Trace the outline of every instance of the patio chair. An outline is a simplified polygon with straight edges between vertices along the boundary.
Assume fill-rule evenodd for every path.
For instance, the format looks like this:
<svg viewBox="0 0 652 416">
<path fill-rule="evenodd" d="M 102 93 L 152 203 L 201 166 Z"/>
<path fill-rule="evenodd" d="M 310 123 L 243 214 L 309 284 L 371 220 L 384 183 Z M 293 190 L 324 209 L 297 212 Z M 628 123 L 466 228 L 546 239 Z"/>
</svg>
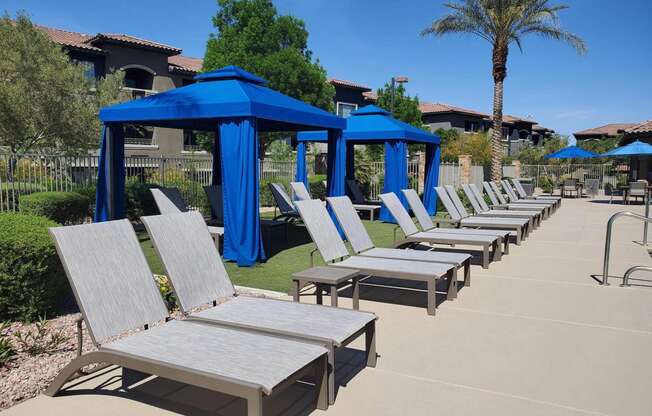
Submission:
<svg viewBox="0 0 652 416">
<path fill-rule="evenodd" d="M 151 188 L 150 190 L 156 203 L 160 213 L 165 215 L 182 212 L 188 212 L 189 210 L 178 188 Z M 210 226 L 209 224 L 208 230 L 219 252 L 219 243 L 220 239 L 224 234 L 224 227 Z"/>
<path fill-rule="evenodd" d="M 367 365 L 373 367 L 376 363 L 375 340 L 375 315 L 371 313 L 257 297 L 238 296 L 234 287 L 219 256 L 207 239 L 198 214 L 193 212 L 163 216 L 149 216 L 141 218 L 149 234 L 169 278 L 181 310 L 189 319 L 217 325 L 239 328 L 321 344 L 329 351 L 329 366 L 334 367 L 335 350 L 347 345 L 362 335 L 366 334 Z M 333 404 L 335 396 L 334 371 L 329 376 L 329 403 Z M 212 303 L 213 307 L 193 314 L 192 310 Z"/>
<path fill-rule="evenodd" d="M 505 203 L 501 204 L 490 185 L 484 181 L 483 186 L 485 192 L 489 198 L 489 203 L 485 202 L 483 191 L 474 184 L 469 184 L 469 187 L 475 196 L 482 209 L 507 210 L 529 211 L 541 213 L 542 219 L 548 218 L 551 215 L 552 207 L 547 205 L 543 205 L 523 203 Z"/>
<path fill-rule="evenodd" d="M 376 201 L 372 201 L 366 200 L 359 186 L 355 180 L 348 179 L 350 180 L 346 180 L 346 185 L 348 189 L 351 196 L 351 199 L 357 211 L 367 211 L 370 217 L 370 221 L 374 221 L 374 215 L 376 211 L 380 211 L 381 207 Z"/>
<path fill-rule="evenodd" d="M 557 203 L 556 201 L 535 200 L 529 199 L 521 199 L 519 198 L 509 182 L 506 180 L 501 180 L 500 184 L 505 192 L 510 203 L 524 204 L 537 207 L 538 208 L 542 208 L 548 207 L 552 209 L 556 209 Z M 498 185 L 491 182 L 491 186 L 499 196 L 499 198 L 502 198 L 502 195 L 498 187 Z"/>
<path fill-rule="evenodd" d="M 455 221 L 438 217 L 433 219 L 430 216 L 418 195 L 414 189 L 404 189 L 402 192 L 406 199 L 414 215 L 421 230 L 425 232 L 432 232 L 439 231 L 459 235 L 475 235 L 499 237 L 503 244 L 502 254 L 509 254 L 509 242 L 510 236 L 515 235 L 515 232 L 509 230 L 491 229 L 486 230 L 474 228 L 440 228 L 441 225 L 459 227 L 459 221 Z"/>
<path fill-rule="evenodd" d="M 468 184 L 462 184 L 462 190 L 471 204 L 476 216 L 482 216 L 502 218 L 523 218 L 531 220 L 531 227 L 534 229 L 540 225 L 542 218 L 543 210 L 532 211 L 508 209 L 490 209 L 481 195 L 476 195 Z M 454 188 L 450 187 L 447 192 L 455 192 Z"/>
<path fill-rule="evenodd" d="M 469 246 L 480 247 L 482 253 L 481 262 L 483 268 L 488 268 L 490 260 L 496 261 L 500 260 L 502 256 L 502 245 L 503 241 L 501 237 L 494 235 L 479 235 L 452 233 L 445 229 L 437 229 L 429 231 L 419 231 L 407 211 L 403 206 L 397 196 L 393 193 L 380 194 L 381 199 L 390 213 L 397 222 L 405 237 L 403 240 L 395 241 L 394 247 L 398 247 L 420 243 L 452 245 L 465 245 Z"/>
<path fill-rule="evenodd" d="M 292 201 L 286 192 L 282 184 L 274 183 L 269 183 L 269 189 L 275 201 L 275 216 L 272 220 L 282 220 L 288 222 L 292 222 L 300 218 L 299 214 L 294 207 Z M 279 211 L 279 215 L 276 215 L 276 207 Z"/>
<path fill-rule="evenodd" d="M 639 197 L 644 204 L 647 192 L 647 181 L 637 181 L 635 182 L 629 182 L 629 189 L 627 193 L 627 198 L 626 203 L 629 204 L 629 199 L 633 197 L 636 201 Z"/>
<path fill-rule="evenodd" d="M 561 204 L 562 198 L 550 195 L 551 196 L 541 195 L 534 195 L 528 196 L 524 188 L 519 179 L 513 178 L 512 182 L 516 191 L 518 194 L 519 199 L 527 200 L 531 199 L 535 200 L 548 201 L 553 201 L 557 202 L 557 206 Z"/>
<path fill-rule="evenodd" d="M 356 255 L 373 257 L 431 262 L 436 263 L 454 264 L 458 269 L 464 267 L 464 286 L 470 286 L 470 255 L 460 253 L 440 252 L 430 251 L 434 248 L 418 244 L 410 244 L 411 249 L 383 248 L 375 247 L 361 220 L 358 216 L 350 199 L 346 196 L 327 198 L 328 203 L 332 209 L 352 248 Z"/>
<path fill-rule="evenodd" d="M 586 179 L 585 182 L 585 189 L 587 193 L 591 198 L 595 198 L 598 195 L 599 191 L 600 179 Z"/>
<path fill-rule="evenodd" d="M 530 220 L 526 219 L 493 218 L 489 217 L 471 216 L 466 210 L 462 202 L 459 198 L 456 192 L 448 193 L 444 187 L 435 187 L 437 195 L 453 220 L 458 222 L 459 226 L 472 228 L 495 229 L 506 229 L 515 232 L 515 244 L 520 245 L 522 240 L 526 238 L 529 232 Z"/>
<path fill-rule="evenodd" d="M 437 280 L 446 278 L 448 283 L 447 299 L 453 299 L 457 296 L 456 268 L 453 264 L 431 263 L 417 261 L 386 259 L 355 255 L 351 256 L 338 232 L 336 227 L 323 204 L 317 200 L 308 200 L 304 201 L 297 201 L 296 205 L 304 223 L 324 262 L 330 267 L 340 267 L 360 270 L 362 275 L 423 282 L 427 284 L 427 315 L 435 316 L 436 310 L 435 288 Z M 311 264 L 312 260 L 313 251 L 311 255 Z"/>
<path fill-rule="evenodd" d="M 169 316 L 132 226 L 127 219 L 100 223 L 51 228 L 50 231 L 90 335 L 98 350 L 78 356 L 62 370 L 44 393 L 53 397 L 73 375 L 84 366 L 95 363 L 105 363 L 122 367 L 124 385 L 131 370 L 243 398 L 247 401 L 247 415 L 263 415 L 263 398 L 273 395 L 310 373 L 314 373 L 318 395 L 317 408 L 324 409 L 328 408 L 327 387 L 328 350 L 320 345 L 279 338 L 226 327 L 212 326 L 186 320 L 168 320 Z M 116 340 L 119 335 L 137 328 L 146 329 Z M 198 229 L 204 233 L 206 242 L 210 241 L 203 225 L 198 224 Z"/>
<path fill-rule="evenodd" d="M 562 197 L 565 197 L 567 193 L 568 194 L 572 195 L 574 193 L 579 197 L 579 193 L 577 185 L 578 181 L 577 179 L 566 179 L 563 181 L 562 190 Z"/>
</svg>

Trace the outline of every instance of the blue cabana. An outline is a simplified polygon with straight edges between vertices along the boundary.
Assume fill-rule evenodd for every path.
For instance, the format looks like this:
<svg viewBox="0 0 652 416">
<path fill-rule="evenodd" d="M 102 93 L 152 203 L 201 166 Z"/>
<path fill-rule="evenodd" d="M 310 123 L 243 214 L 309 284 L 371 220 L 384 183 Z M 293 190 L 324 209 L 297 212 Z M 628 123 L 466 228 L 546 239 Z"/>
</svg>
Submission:
<svg viewBox="0 0 652 416">
<path fill-rule="evenodd" d="M 560 150 L 544 156 L 545 159 L 562 159 L 585 158 L 592 158 L 601 156 L 596 153 L 583 149 L 577 146 L 569 146 Z"/>
<path fill-rule="evenodd" d="M 385 176 L 383 192 L 395 192 L 405 204 L 401 190 L 408 188 L 407 165 L 407 143 L 422 143 L 426 145 L 426 165 L 424 193 L 423 200 L 426 207 L 431 214 L 436 213 L 436 197 L 434 189 L 438 181 L 439 165 L 440 159 L 439 136 L 423 130 L 393 118 L 386 110 L 370 105 L 351 113 L 351 117 L 347 119 L 347 127 L 342 134 L 344 145 L 336 154 L 344 159 L 338 161 L 338 166 L 332 177 L 343 187 L 346 179 L 353 179 L 354 169 L 353 144 L 378 144 L 383 143 L 385 147 Z M 326 142 L 326 132 L 313 132 L 298 133 L 298 143 L 313 142 Z M 383 205 L 379 219 L 389 222 L 395 221 Z M 305 163 L 297 162 L 297 168 L 305 169 Z M 297 178 L 302 177 L 306 174 L 297 172 Z M 329 155 L 331 155 L 330 142 L 329 140 Z M 329 177 L 329 192 L 331 186 Z M 329 173 L 331 168 L 329 159 Z"/>
<path fill-rule="evenodd" d="M 290 131 L 327 129 L 334 144 L 333 151 L 337 150 L 337 143 L 346 124 L 344 119 L 268 88 L 265 80 L 234 66 L 224 68 L 196 76 L 197 83 L 143 98 L 104 108 L 100 112 L 100 118 L 104 125 L 98 179 L 95 221 L 105 221 L 124 217 L 124 123 L 148 126 L 216 132 L 213 162 L 213 184 L 222 186 L 224 208 L 224 258 L 235 261 L 241 266 L 248 266 L 265 259 L 260 230 L 259 205 L 259 150 L 258 133 L 262 131 Z"/>
</svg>

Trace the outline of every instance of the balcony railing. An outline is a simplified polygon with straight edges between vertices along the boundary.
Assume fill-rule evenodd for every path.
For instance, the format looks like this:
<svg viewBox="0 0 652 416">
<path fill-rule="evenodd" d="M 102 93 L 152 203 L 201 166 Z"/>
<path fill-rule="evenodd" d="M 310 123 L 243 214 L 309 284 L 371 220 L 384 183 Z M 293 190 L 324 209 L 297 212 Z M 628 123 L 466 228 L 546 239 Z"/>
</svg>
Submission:
<svg viewBox="0 0 652 416">
<path fill-rule="evenodd" d="M 125 145 L 149 146 L 154 145 L 154 141 L 153 138 L 129 138 L 125 137 L 124 141 Z"/>
<path fill-rule="evenodd" d="M 147 89 L 143 89 L 128 87 L 122 87 L 122 92 L 123 90 L 126 94 L 128 99 L 134 99 L 143 98 L 158 93 L 158 91 L 154 90 Z"/>
</svg>

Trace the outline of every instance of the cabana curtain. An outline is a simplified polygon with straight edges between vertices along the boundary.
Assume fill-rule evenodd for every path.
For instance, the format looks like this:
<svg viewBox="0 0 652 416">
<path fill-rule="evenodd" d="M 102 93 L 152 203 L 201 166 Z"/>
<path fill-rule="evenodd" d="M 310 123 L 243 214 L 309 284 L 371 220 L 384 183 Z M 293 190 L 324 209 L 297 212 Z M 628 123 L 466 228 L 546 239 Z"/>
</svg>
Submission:
<svg viewBox="0 0 652 416">
<path fill-rule="evenodd" d="M 400 140 L 388 141 L 385 141 L 385 173 L 384 178 L 383 193 L 387 193 L 392 192 L 396 194 L 403 205 L 407 206 L 405 199 L 401 190 L 406 189 L 408 184 L 407 171 L 407 145 L 405 141 Z M 382 203 L 379 219 L 385 222 L 395 223 L 394 218 Z"/>
<path fill-rule="evenodd" d="M 426 144 L 425 167 L 423 202 L 427 210 L 430 215 L 435 215 L 437 211 L 437 201 L 436 193 L 434 189 L 438 184 L 439 170 L 441 151 L 440 145 L 432 144 Z"/>
<path fill-rule="evenodd" d="M 125 186 L 124 151 L 124 130 L 122 124 L 105 124 L 102 129 L 102 136 L 100 154 L 98 169 L 98 175 L 96 193 L 96 208 L 94 218 L 94 222 L 100 222 L 124 218 L 125 214 L 124 192 Z"/>
<path fill-rule="evenodd" d="M 222 186 L 224 210 L 224 259 L 236 261 L 241 266 L 250 266 L 265 258 L 260 229 L 259 206 L 259 183 L 258 138 L 256 121 L 253 117 L 252 118 L 228 119 L 220 121 L 218 125 L 220 148 L 222 154 L 231 155 L 222 159 Z"/>
</svg>

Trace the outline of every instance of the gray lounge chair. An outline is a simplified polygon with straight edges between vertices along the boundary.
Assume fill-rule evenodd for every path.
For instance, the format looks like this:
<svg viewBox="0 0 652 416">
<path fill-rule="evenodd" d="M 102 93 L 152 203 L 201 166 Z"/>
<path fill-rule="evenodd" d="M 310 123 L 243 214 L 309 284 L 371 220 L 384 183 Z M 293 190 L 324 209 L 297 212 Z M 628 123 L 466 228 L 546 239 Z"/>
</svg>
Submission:
<svg viewBox="0 0 652 416">
<path fill-rule="evenodd" d="M 556 202 L 556 207 L 560 206 L 562 199 L 563 198 L 550 195 L 534 195 L 528 196 L 526 192 L 519 179 L 513 178 L 512 182 L 517 192 L 520 199 L 531 199 L 545 201 L 552 201 Z"/>
<path fill-rule="evenodd" d="M 476 196 L 476 195 L 468 184 L 463 184 L 462 189 L 472 206 L 476 216 L 482 216 L 502 218 L 523 218 L 528 219 L 531 221 L 530 225 L 533 229 L 538 227 L 542 221 L 543 210 L 531 211 L 509 209 L 509 210 L 502 209 L 492 210 L 488 206 L 481 195 Z M 451 190 L 448 191 L 450 195 Z"/>
<path fill-rule="evenodd" d="M 511 235 L 515 235 L 514 231 L 496 229 L 490 230 L 486 230 L 474 228 L 439 228 L 440 224 L 451 225 L 455 227 L 459 226 L 459 222 L 455 223 L 451 221 L 441 221 L 441 218 L 437 218 L 433 221 L 415 190 L 413 189 L 406 189 L 402 191 L 422 231 L 426 232 L 441 231 L 452 234 L 463 235 L 475 235 L 499 237 L 502 241 L 503 245 L 503 254 L 509 254 L 509 239 Z"/>
<path fill-rule="evenodd" d="M 444 187 L 435 187 L 438 197 L 442 202 L 453 221 L 457 222 L 462 227 L 489 229 L 506 229 L 515 232 L 515 244 L 520 245 L 522 240 L 528 236 L 530 220 L 526 219 L 492 218 L 491 217 L 471 216 L 466 210 L 462 202 L 454 191 L 451 196 Z"/>
<path fill-rule="evenodd" d="M 107 222 L 55 228 L 50 229 L 58 252 L 91 337 L 98 350 L 79 356 L 64 368 L 44 393 L 54 396 L 72 376 L 83 367 L 93 363 L 104 363 L 121 366 L 127 376 L 131 370 L 164 378 L 247 399 L 247 415 L 263 415 L 263 399 L 280 391 L 311 372 L 315 373 L 318 396 L 317 405 L 320 409 L 328 408 L 327 387 L 328 350 L 320 345 L 279 338 L 226 327 L 212 326 L 186 320 L 164 322 L 169 316 L 132 226 L 127 219 Z M 120 339 L 113 340 L 124 332 L 138 328 L 146 329 Z"/>
<path fill-rule="evenodd" d="M 381 199 L 390 213 L 398 223 L 398 228 L 400 228 L 405 236 L 405 238 L 395 243 L 395 247 L 398 247 L 420 243 L 451 245 L 458 245 L 479 246 L 482 251 L 482 268 L 488 268 L 490 260 L 499 261 L 502 255 L 502 245 L 503 241 L 501 237 L 496 235 L 480 235 L 453 233 L 446 229 L 438 229 L 422 232 L 420 232 L 398 198 L 394 193 L 380 194 Z"/>
<path fill-rule="evenodd" d="M 521 200 L 514 195 L 510 194 L 508 189 L 506 189 L 506 194 L 512 204 L 513 203 L 524 204 L 537 207 L 542 209 L 546 207 L 554 207 L 555 203 L 554 201 Z M 501 204 L 508 204 L 508 202 L 503 195 L 503 194 L 497 184 L 493 182 L 489 182 L 489 186 L 493 191 L 496 196 L 499 200 Z M 505 186 L 502 187 L 505 189 Z"/>
<path fill-rule="evenodd" d="M 303 182 L 292 182 L 291 185 L 294 193 L 298 200 L 306 200 L 313 199 Z M 379 211 L 381 207 L 377 205 L 353 204 L 354 209 L 358 212 L 363 211 L 369 214 L 370 221 L 374 221 L 374 215 L 375 211 Z"/>
<path fill-rule="evenodd" d="M 427 247 L 422 245 L 416 244 L 411 248 L 426 248 L 417 250 L 411 249 L 383 248 L 375 247 L 364 225 L 356 213 L 354 206 L 351 201 L 346 195 L 339 197 L 327 197 L 328 203 L 334 212 L 355 254 L 364 256 L 429 262 L 438 263 L 452 264 L 459 268 L 464 267 L 464 282 L 465 286 L 470 286 L 470 255 L 461 253 L 438 252 L 432 251 L 432 247 Z"/>
<path fill-rule="evenodd" d="M 647 181 L 634 181 L 629 183 L 629 190 L 627 193 L 627 197 L 626 204 L 629 204 L 629 199 L 633 197 L 636 201 L 640 197 L 643 204 L 645 202 L 645 198 L 647 194 Z"/>
<path fill-rule="evenodd" d="M 434 316 L 436 311 L 435 289 L 437 279 L 447 278 L 448 284 L 447 299 L 453 299 L 457 296 L 456 268 L 453 264 L 431 263 L 414 261 L 378 258 L 363 256 L 350 255 L 324 205 L 319 200 L 308 200 L 306 201 L 297 201 L 296 206 L 324 262 L 331 267 L 340 267 L 360 270 L 363 275 L 425 282 L 427 286 L 427 314 Z"/>
<path fill-rule="evenodd" d="M 189 318 L 211 324 L 241 328 L 322 344 L 329 352 L 329 366 L 334 367 L 335 349 L 346 346 L 364 333 L 367 338 L 367 365 L 374 367 L 376 362 L 375 343 L 375 315 L 371 313 L 255 297 L 238 296 L 219 255 L 208 241 L 202 228 L 200 215 L 192 212 L 162 216 L 150 216 L 141 218 L 166 271 L 181 309 Z M 329 403 L 333 404 L 335 395 L 334 372 L 329 374 Z M 193 314 L 194 309 L 223 300 L 227 301 Z"/>
<path fill-rule="evenodd" d="M 151 188 L 150 190 L 156 203 L 160 213 L 165 215 L 182 212 L 188 212 L 189 210 L 178 188 Z M 223 237 L 224 233 L 224 227 L 208 226 L 208 230 L 219 252 L 219 245 L 220 237 Z"/>
<path fill-rule="evenodd" d="M 562 187 L 562 197 L 565 197 L 567 194 L 571 196 L 575 193 L 576 197 L 581 197 L 578 186 L 578 180 L 573 178 L 569 179 L 565 179 L 563 182 Z"/>
<path fill-rule="evenodd" d="M 269 188 L 275 201 L 276 206 L 279 211 L 279 215 L 275 215 L 274 220 L 283 220 L 287 222 L 292 222 L 300 218 L 299 214 L 294 207 L 292 201 L 281 184 L 275 183 L 270 183 Z"/>
<path fill-rule="evenodd" d="M 377 201 L 372 201 L 366 200 L 356 181 L 350 179 L 346 181 L 346 185 L 348 189 L 351 196 L 351 199 L 357 212 L 364 211 L 368 213 L 371 221 L 375 220 L 374 219 L 374 215 L 376 211 L 380 211 L 381 207 Z"/>
<path fill-rule="evenodd" d="M 554 205 L 548 205 L 545 201 L 540 204 L 520 203 L 510 203 L 506 201 L 502 195 L 495 193 L 490 183 L 485 181 L 483 184 L 483 189 L 488 196 L 491 203 L 489 206 L 493 209 L 510 209 L 542 212 L 544 214 L 544 218 L 548 218 L 552 213 L 554 209 Z M 482 191 L 477 188 L 475 184 L 470 184 L 471 189 L 482 198 Z"/>
<path fill-rule="evenodd" d="M 542 200 L 524 199 L 520 198 L 519 196 L 508 180 L 505 179 L 500 182 L 508 197 L 511 203 L 516 203 L 534 205 L 544 205 L 552 207 L 554 210 L 558 205 L 559 201 L 553 200 L 548 200 L 540 199 Z"/>
</svg>

